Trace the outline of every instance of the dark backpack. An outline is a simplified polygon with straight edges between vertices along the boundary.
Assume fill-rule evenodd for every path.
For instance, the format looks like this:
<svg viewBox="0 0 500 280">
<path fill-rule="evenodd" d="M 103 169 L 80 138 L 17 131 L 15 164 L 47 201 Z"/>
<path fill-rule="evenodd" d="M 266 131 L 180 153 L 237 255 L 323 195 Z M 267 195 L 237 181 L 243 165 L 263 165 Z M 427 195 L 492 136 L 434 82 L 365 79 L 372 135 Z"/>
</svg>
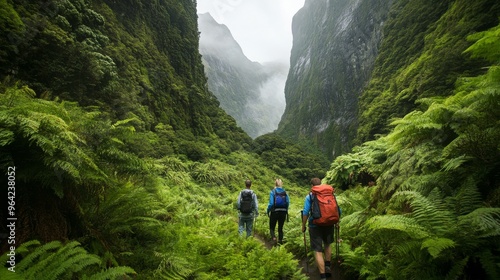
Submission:
<svg viewBox="0 0 500 280">
<path fill-rule="evenodd" d="M 280 192 L 275 191 L 277 190 L 273 190 L 274 192 L 274 209 L 279 208 L 283 208 L 287 209 L 288 207 L 287 199 L 287 195 L 286 191 Z"/>
<path fill-rule="evenodd" d="M 241 192 L 240 199 L 240 212 L 243 213 L 247 214 L 252 213 L 253 209 L 253 192 L 251 191 L 244 190 Z"/>
<path fill-rule="evenodd" d="M 318 186 L 313 186 L 311 189 L 311 213 L 313 220 L 313 224 L 321 226 L 330 226 L 338 223 L 340 217 L 339 212 L 339 208 L 336 199 L 334 195 L 334 190 L 332 186 L 326 185 L 320 185 Z"/>
</svg>

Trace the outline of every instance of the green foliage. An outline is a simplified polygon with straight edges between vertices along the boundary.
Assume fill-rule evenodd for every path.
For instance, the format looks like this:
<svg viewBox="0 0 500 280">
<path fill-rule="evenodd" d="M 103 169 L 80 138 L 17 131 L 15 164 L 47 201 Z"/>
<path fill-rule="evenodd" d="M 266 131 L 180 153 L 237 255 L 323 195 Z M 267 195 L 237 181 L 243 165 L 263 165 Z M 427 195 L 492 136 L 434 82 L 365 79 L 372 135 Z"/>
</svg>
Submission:
<svg viewBox="0 0 500 280">
<path fill-rule="evenodd" d="M 0 122 L 2 127 L 0 131 L 2 155 L 1 161 L 5 170 L 7 166 L 18 166 L 20 170 L 18 177 L 22 180 L 41 183 L 42 185 L 50 188 L 61 198 L 64 193 L 64 186 L 77 184 L 94 185 L 103 184 L 107 177 L 94 161 L 91 154 L 83 148 L 85 140 L 74 132 L 73 126 L 76 116 L 84 118 L 89 116 L 75 106 L 75 104 L 62 102 L 54 102 L 33 98 L 35 94 L 30 88 L 16 86 L 8 89 L 0 95 Z M 30 158 L 25 158 L 26 154 L 30 154 Z"/>
<path fill-rule="evenodd" d="M 44 278 L 113 279 L 135 273 L 136 279 L 248 279 L 250 274 L 257 279 L 306 279 L 299 271 L 295 257 L 304 257 L 299 215 L 311 176 L 323 177 L 327 165 L 324 156 L 308 153 L 304 147 L 286 142 L 271 133 L 253 141 L 218 106 L 217 100 L 208 92 L 197 49 L 196 14 L 194 1 L 71 1 L 61 0 L 44 7 L 42 2 L 0 1 L 0 27 L 8 29 L 14 41 L 2 41 L 0 56 L 2 63 L 0 103 L 0 161 L 4 170 L 10 165 L 16 165 L 16 186 L 22 194 L 16 202 L 20 219 L 18 243 L 37 238 L 46 244 L 35 248 L 36 243 L 28 242 L 16 249 L 24 258 L 18 265 L 19 273 L 4 276 L 16 278 L 43 273 Z M 498 27 L 469 37 L 471 41 L 463 44 L 464 33 L 450 37 L 442 32 L 449 21 L 444 18 L 439 23 L 425 22 L 416 40 L 423 40 L 425 54 L 419 54 L 420 48 L 408 50 L 413 55 L 403 70 L 391 63 L 387 71 L 395 73 L 386 92 L 397 92 L 399 101 L 412 101 L 423 94 L 428 98 L 419 100 L 420 109 L 392 122 L 393 130 L 387 135 L 362 145 L 333 162 L 325 180 L 338 188 L 338 200 L 343 210 L 341 250 L 345 269 L 361 278 L 416 279 L 498 278 L 500 219 L 498 187 L 499 151 L 498 99 L 500 75 L 497 51 Z M 245 179 L 251 179 L 260 203 L 259 212 L 264 213 L 268 196 L 276 177 L 281 177 L 291 198 L 290 221 L 285 225 L 286 245 L 269 250 L 255 238 L 245 239 L 237 235 L 237 213 L 233 206 Z M 438 75 L 446 63 L 429 72 L 419 71 L 439 61 L 434 60 L 449 47 L 448 42 L 461 42 L 454 52 L 441 58 L 447 61 L 459 54 L 473 57 L 464 64 L 479 66 L 469 69 L 451 66 L 460 73 L 475 74 L 459 79 L 446 93 L 432 94 L 455 82 L 454 75 Z M 460 14 L 464 24 L 474 22 L 466 30 L 486 28 L 492 21 L 488 16 L 476 18 L 477 11 L 490 2 L 480 1 L 470 6 L 455 0 L 449 13 L 437 8 L 430 18 Z M 256 233 L 268 238 L 267 218 L 258 217 L 255 223 Z M 376 186 L 366 187 L 365 174 L 376 179 Z M 457 11 L 462 7 L 472 11 L 467 18 Z M 417 80 L 425 81 L 423 88 L 417 88 Z M 53 240 L 71 240 L 65 245 Z M 492 64 L 487 69 L 482 58 Z M 383 99 L 380 104 L 392 103 Z"/>
<path fill-rule="evenodd" d="M 368 185 L 370 182 L 374 184 L 375 179 L 380 175 L 381 171 L 379 166 L 386 158 L 386 154 L 385 150 L 387 144 L 382 140 L 377 141 L 365 142 L 362 146 L 354 147 L 352 153 L 339 156 L 332 164 L 324 179 L 330 184 L 344 189 L 358 182 L 364 185 Z"/>
<path fill-rule="evenodd" d="M 470 37 L 476 41 L 467 51 L 475 56 L 485 55 L 493 63 L 482 75 L 461 78 L 456 84 L 455 93 L 447 98 L 427 98 L 419 101 L 425 109 L 414 111 L 392 122 L 394 128 L 388 135 L 367 143 L 355 149 L 353 153 L 337 158 L 328 174 L 331 181 L 342 180 L 342 168 L 349 167 L 352 174 L 366 170 L 377 170 L 377 186 L 369 188 L 361 187 L 350 189 L 339 195 L 339 202 L 369 194 L 370 203 L 346 204 L 342 221 L 345 243 L 342 247 L 345 267 L 365 279 L 375 279 L 381 276 L 388 279 L 456 279 L 469 278 L 496 279 L 500 273 L 497 264 L 500 260 L 495 252 L 499 249 L 497 240 L 500 233 L 500 204 L 496 194 L 499 188 L 497 180 L 500 168 L 498 139 L 500 131 L 498 110 L 494 104 L 498 104 L 500 88 L 498 72 L 498 61 L 490 48 L 495 47 L 500 38 L 496 36 L 499 26 Z"/>
<path fill-rule="evenodd" d="M 22 260 L 15 265 L 15 272 L 4 269 L 0 270 L 0 276 L 4 279 L 73 279 L 76 277 L 79 279 L 91 279 L 95 280 L 102 279 L 115 279 L 127 277 L 127 275 L 135 274 L 135 271 L 129 267 L 120 266 L 109 268 L 101 268 L 101 261 L 97 255 L 90 254 L 75 241 L 64 244 L 58 241 L 54 241 L 41 245 L 39 241 L 34 240 L 23 243 L 19 246 L 16 251 L 18 259 L 22 255 Z M 4 264 L 9 258 L 6 252 L 0 259 Z"/>
<path fill-rule="evenodd" d="M 389 124 L 394 117 L 401 117 L 420 107 L 414 102 L 419 99 L 436 96 L 449 96 L 453 94 L 455 81 L 461 76 L 476 75 L 481 72 L 480 68 L 488 65 L 483 59 L 463 55 L 463 51 L 469 48 L 471 44 L 466 38 L 474 32 L 483 31 L 498 24 L 498 19 L 500 15 L 500 4 L 493 0 L 483 0 L 471 2 L 462 0 L 433 2 L 426 0 L 417 1 L 396 1 L 392 9 L 392 15 L 385 24 L 384 37 L 370 83 L 360 99 L 359 122 L 356 144 L 372 139 L 378 134 L 387 134 L 391 128 Z"/>
<path fill-rule="evenodd" d="M 252 151 L 258 154 L 267 167 L 271 169 L 285 177 L 293 179 L 296 182 L 302 184 L 308 184 L 311 178 L 316 177 L 324 178 L 324 173 L 327 168 L 327 161 L 325 156 L 317 151 L 313 152 L 299 144 L 296 144 L 284 139 L 280 135 L 273 133 L 260 136 L 255 139 L 252 146 Z"/>
</svg>

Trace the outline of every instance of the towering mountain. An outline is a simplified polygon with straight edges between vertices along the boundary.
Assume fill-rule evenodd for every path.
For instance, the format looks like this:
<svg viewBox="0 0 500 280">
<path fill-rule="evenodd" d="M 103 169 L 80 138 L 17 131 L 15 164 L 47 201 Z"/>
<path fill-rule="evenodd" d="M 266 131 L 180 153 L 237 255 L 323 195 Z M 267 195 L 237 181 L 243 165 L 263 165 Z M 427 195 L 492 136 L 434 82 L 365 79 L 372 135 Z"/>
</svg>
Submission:
<svg viewBox="0 0 500 280">
<path fill-rule="evenodd" d="M 198 21 L 200 34 L 200 51 L 208 80 L 208 87 L 218 99 L 222 108 L 236 120 L 237 124 L 253 138 L 276 129 L 284 109 L 283 87 L 280 82 L 284 81 L 286 74 L 286 66 L 277 64 L 262 64 L 250 61 L 244 54 L 240 46 L 235 40 L 227 26 L 217 23 L 209 13 L 198 14 Z"/>
<path fill-rule="evenodd" d="M 293 37 L 293 45 L 291 53 L 291 64 L 285 88 L 286 108 L 277 132 L 285 137 L 295 139 L 310 139 L 330 157 L 334 157 L 348 150 L 350 141 L 355 138 L 358 98 L 369 79 L 377 53 L 382 34 L 382 27 L 387 15 L 392 1 L 330 0 L 306 0 L 303 8 L 294 16 L 292 25 Z"/>
</svg>

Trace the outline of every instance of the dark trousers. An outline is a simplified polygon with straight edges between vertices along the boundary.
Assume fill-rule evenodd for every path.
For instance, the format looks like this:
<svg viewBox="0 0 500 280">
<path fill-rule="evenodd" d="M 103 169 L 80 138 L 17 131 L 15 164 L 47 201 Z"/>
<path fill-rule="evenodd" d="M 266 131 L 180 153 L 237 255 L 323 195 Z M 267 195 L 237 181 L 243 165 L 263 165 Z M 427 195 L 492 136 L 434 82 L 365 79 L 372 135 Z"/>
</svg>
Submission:
<svg viewBox="0 0 500 280">
<path fill-rule="evenodd" d="M 270 225 L 270 232 L 271 238 L 275 238 L 275 231 L 276 223 L 278 223 L 278 242 L 282 242 L 284 234 L 283 233 L 283 226 L 286 218 L 287 212 L 285 211 L 272 211 L 270 214 L 269 227 Z"/>
</svg>

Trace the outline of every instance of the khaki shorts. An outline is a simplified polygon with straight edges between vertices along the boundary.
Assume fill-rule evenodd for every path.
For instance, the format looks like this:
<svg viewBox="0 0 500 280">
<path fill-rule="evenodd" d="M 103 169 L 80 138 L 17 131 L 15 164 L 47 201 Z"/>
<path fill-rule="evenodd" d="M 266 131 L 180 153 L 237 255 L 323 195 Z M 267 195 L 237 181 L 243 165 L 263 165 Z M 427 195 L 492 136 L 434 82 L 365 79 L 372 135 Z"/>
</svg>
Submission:
<svg viewBox="0 0 500 280">
<path fill-rule="evenodd" d="M 332 243 L 333 243 L 334 226 L 326 226 L 324 227 L 319 226 L 315 227 L 309 227 L 310 244 L 311 250 L 318 252 L 322 252 L 324 248 L 323 245 L 326 247 Z"/>
</svg>

